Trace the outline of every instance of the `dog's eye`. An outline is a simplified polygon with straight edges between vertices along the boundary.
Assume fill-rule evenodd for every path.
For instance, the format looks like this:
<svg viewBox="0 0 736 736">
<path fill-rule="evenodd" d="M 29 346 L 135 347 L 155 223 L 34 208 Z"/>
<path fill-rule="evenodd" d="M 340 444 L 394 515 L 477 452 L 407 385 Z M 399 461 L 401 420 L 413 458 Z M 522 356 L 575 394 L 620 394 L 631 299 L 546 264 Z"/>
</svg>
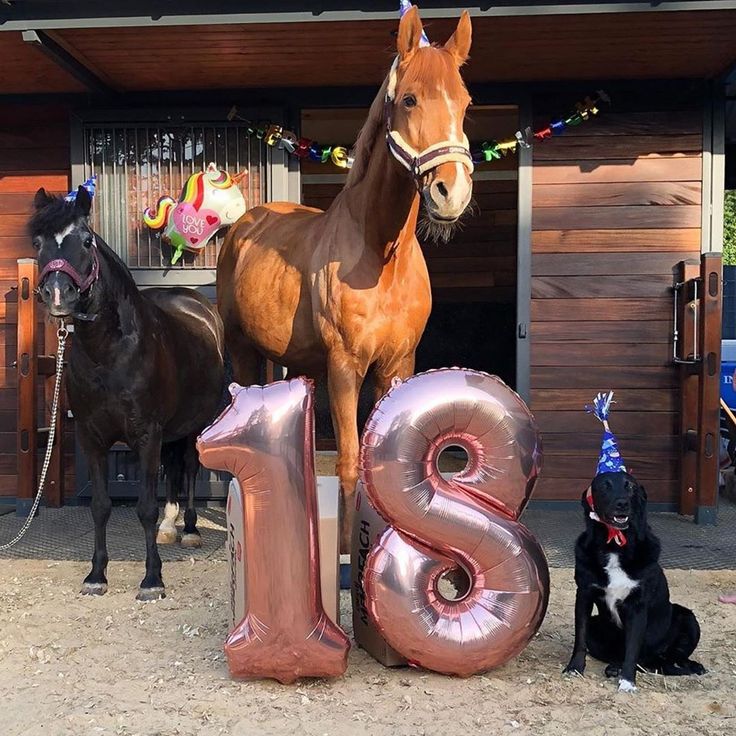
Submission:
<svg viewBox="0 0 736 736">
<path fill-rule="evenodd" d="M 403 102 L 404 107 L 409 109 L 415 107 L 417 103 L 416 96 L 408 94 L 403 97 L 402 103 Z"/>
</svg>

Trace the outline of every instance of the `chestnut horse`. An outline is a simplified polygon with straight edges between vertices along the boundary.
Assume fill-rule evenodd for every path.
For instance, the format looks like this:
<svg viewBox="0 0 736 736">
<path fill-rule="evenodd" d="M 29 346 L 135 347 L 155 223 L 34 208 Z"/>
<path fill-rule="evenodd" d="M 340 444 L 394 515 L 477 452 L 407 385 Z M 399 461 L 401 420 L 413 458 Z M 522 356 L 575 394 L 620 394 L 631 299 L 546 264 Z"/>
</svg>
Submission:
<svg viewBox="0 0 736 736">
<path fill-rule="evenodd" d="M 286 367 L 291 375 L 302 374 L 318 378 L 326 373 L 331 411 L 338 448 L 337 471 L 340 480 L 341 550 L 348 552 L 358 471 L 357 407 L 360 388 L 370 367 L 374 369 L 377 398 L 385 394 L 394 377 L 406 378 L 414 372 L 416 349 L 431 310 L 430 282 L 425 261 L 415 234 L 422 200 L 425 212 L 424 226 L 437 238 L 445 240 L 471 201 L 473 165 L 462 124 L 470 98 L 459 72 L 469 53 L 472 23 L 464 12 L 453 35 L 443 47 L 422 45 L 423 28 L 415 6 L 401 18 L 397 43 L 398 55 L 375 101 L 357 142 L 354 163 L 344 188 L 325 212 L 291 203 L 273 203 L 251 209 L 229 230 L 217 264 L 217 303 L 224 323 L 226 345 L 231 355 L 235 380 L 247 386 L 258 381 L 260 355 Z"/>
</svg>

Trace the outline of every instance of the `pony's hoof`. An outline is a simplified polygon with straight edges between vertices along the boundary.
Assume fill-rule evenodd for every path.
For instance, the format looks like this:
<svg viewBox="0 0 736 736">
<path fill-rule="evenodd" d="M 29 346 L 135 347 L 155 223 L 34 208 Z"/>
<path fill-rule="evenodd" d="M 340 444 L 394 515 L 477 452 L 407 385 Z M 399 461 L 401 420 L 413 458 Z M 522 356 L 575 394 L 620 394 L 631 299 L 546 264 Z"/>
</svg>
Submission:
<svg viewBox="0 0 736 736">
<path fill-rule="evenodd" d="M 200 533 L 183 533 L 181 540 L 181 546 L 189 548 L 200 548 L 202 545 L 202 541 Z"/>
<path fill-rule="evenodd" d="M 153 587 L 151 588 L 140 588 L 136 598 L 137 601 L 146 602 L 160 600 L 166 597 L 165 588 L 163 587 Z"/>
<path fill-rule="evenodd" d="M 178 534 L 175 528 L 162 527 L 159 527 L 156 540 L 157 544 L 165 545 L 170 544 L 175 544 L 178 538 Z"/>
<path fill-rule="evenodd" d="M 99 596 L 103 595 L 107 592 L 108 588 L 107 583 L 96 583 L 84 582 L 80 592 L 82 595 L 86 595 Z"/>
</svg>

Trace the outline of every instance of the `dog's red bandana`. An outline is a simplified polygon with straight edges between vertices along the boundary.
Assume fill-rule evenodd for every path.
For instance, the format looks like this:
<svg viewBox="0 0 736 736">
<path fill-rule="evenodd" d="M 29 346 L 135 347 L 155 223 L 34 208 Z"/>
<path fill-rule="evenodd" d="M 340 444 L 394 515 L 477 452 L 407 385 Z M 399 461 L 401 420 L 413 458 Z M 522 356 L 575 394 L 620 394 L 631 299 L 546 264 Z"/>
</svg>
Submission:
<svg viewBox="0 0 736 736">
<path fill-rule="evenodd" d="M 588 487 L 586 494 L 586 499 L 591 510 L 591 518 L 606 526 L 608 533 L 607 544 L 614 542 L 620 547 L 627 545 L 627 539 L 623 531 L 611 526 L 607 524 L 600 518 L 595 510 L 592 495 L 592 488 Z"/>
</svg>

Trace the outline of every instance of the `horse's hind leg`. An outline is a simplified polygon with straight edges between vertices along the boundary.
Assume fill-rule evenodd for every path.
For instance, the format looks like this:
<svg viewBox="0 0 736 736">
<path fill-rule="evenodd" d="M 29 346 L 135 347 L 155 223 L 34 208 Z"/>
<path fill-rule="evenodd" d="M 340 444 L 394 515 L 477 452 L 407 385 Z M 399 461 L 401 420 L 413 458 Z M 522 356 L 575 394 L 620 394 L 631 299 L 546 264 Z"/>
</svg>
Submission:
<svg viewBox="0 0 736 736">
<path fill-rule="evenodd" d="M 161 459 L 167 484 L 167 500 L 164 511 L 164 517 L 159 526 L 156 540 L 157 544 L 174 544 L 178 538 L 176 523 L 179 513 L 179 505 L 178 500 L 184 479 L 183 457 L 184 451 L 183 441 L 181 440 L 162 445 Z"/>
<path fill-rule="evenodd" d="M 92 487 L 91 513 L 93 517 L 95 530 L 94 551 L 92 561 L 92 570 L 84 580 L 81 592 L 88 595 L 101 595 L 107 592 L 108 585 L 106 575 L 106 570 L 108 562 L 108 554 L 106 542 L 106 528 L 111 512 L 111 501 L 108 493 L 107 482 L 107 449 L 98 447 L 91 451 L 86 451 L 89 465 Z"/>
<path fill-rule="evenodd" d="M 197 526 L 197 514 L 194 502 L 195 497 L 196 479 L 200 466 L 196 445 L 196 436 L 193 435 L 185 440 L 184 463 L 184 475 L 187 487 L 187 506 L 184 516 L 184 528 L 181 540 L 182 547 L 200 548 L 202 544 L 201 536 Z"/>
<path fill-rule="evenodd" d="M 136 444 L 143 477 L 137 505 L 137 513 L 144 530 L 146 543 L 146 574 L 141 583 L 137 599 L 143 601 L 157 600 L 165 597 L 165 589 L 161 574 L 161 562 L 156 543 L 156 524 L 158 519 L 157 486 L 161 457 L 161 428 L 153 426 Z"/>
</svg>

